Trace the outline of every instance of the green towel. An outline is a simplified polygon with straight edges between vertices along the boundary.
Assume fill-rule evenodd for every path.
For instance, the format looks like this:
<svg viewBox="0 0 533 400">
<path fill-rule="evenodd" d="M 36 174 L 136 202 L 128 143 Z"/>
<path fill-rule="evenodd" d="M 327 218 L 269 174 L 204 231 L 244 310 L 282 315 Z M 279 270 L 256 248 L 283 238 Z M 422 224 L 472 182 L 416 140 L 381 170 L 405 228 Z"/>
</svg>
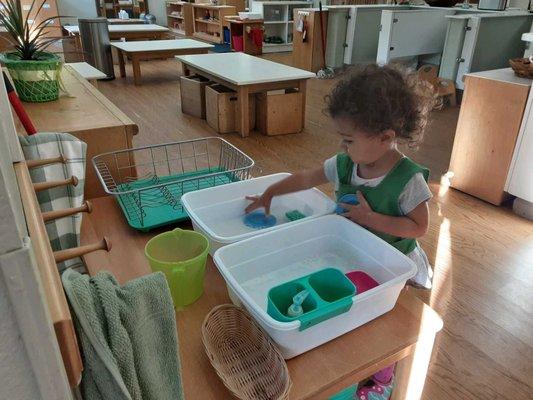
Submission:
<svg viewBox="0 0 533 400">
<path fill-rule="evenodd" d="M 164 275 L 160 272 L 138 278 L 121 287 L 109 272 L 101 272 L 92 277 L 67 269 L 61 277 L 73 312 L 84 361 L 84 369 L 82 377 L 81 388 L 84 400 L 178 400 L 183 398 L 175 314 L 169 289 Z"/>
</svg>

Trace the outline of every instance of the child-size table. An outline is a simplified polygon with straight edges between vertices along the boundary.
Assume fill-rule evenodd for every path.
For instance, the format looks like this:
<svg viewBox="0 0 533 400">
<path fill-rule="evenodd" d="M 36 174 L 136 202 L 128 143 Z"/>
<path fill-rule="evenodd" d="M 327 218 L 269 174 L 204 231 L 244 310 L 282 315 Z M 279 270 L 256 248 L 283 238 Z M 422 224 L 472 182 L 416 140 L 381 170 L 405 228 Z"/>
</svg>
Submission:
<svg viewBox="0 0 533 400">
<path fill-rule="evenodd" d="M 174 40 L 155 40 L 141 41 L 119 42 L 112 42 L 111 45 L 117 49 L 120 69 L 120 77 L 126 77 L 124 56 L 131 58 L 135 85 L 139 85 L 141 76 L 140 61 L 144 60 L 168 58 L 178 55 L 195 54 L 205 54 L 210 49 L 214 47 L 213 45 L 190 39 L 178 39 Z"/>
<path fill-rule="evenodd" d="M 305 116 L 306 88 L 307 80 L 315 76 L 313 73 L 242 53 L 217 53 L 213 54 L 179 56 L 175 57 L 182 62 L 185 75 L 193 73 L 203 76 L 232 89 L 237 92 L 239 106 L 240 132 L 243 137 L 248 136 L 250 129 L 248 112 L 249 108 L 249 95 L 256 93 L 282 89 L 297 89 L 302 95 L 302 126 L 304 126 Z"/>
</svg>

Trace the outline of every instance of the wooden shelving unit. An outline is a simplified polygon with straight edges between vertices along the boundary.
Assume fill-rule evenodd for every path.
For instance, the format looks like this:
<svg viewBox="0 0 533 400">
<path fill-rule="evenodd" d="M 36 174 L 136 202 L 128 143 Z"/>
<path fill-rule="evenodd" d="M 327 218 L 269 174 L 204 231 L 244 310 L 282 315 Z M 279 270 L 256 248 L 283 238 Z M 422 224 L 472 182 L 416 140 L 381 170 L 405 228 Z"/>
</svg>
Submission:
<svg viewBox="0 0 533 400">
<path fill-rule="evenodd" d="M 193 4 L 192 9 L 194 28 L 193 36 L 203 40 L 215 43 L 224 43 L 223 32 L 224 25 L 228 25 L 224 18 L 227 16 L 236 14 L 236 7 L 232 6 L 222 6 L 207 4 Z"/>
<path fill-rule="evenodd" d="M 188 2 L 182 1 L 170 1 L 166 3 L 167 25 L 169 29 L 176 33 L 183 35 L 190 36 L 192 33 L 192 24 L 190 20 L 191 9 L 192 5 Z"/>
<path fill-rule="evenodd" d="M 121 2 L 120 4 L 118 0 L 96 0 L 97 2 L 98 15 L 103 17 L 110 18 L 115 18 L 118 16 L 118 12 L 122 9 L 126 11 L 131 12 L 131 17 L 136 18 L 142 13 L 148 13 L 148 0 L 132 0 L 130 4 Z"/>
<path fill-rule="evenodd" d="M 265 29 L 264 36 L 263 53 L 276 52 L 283 52 L 292 51 L 293 47 L 293 13 L 294 9 L 307 8 L 313 7 L 313 1 L 290 0 L 282 1 L 264 1 L 250 0 L 250 11 L 256 13 L 263 15 Z M 268 43 L 269 39 L 274 37 L 282 41 L 279 43 Z"/>
</svg>

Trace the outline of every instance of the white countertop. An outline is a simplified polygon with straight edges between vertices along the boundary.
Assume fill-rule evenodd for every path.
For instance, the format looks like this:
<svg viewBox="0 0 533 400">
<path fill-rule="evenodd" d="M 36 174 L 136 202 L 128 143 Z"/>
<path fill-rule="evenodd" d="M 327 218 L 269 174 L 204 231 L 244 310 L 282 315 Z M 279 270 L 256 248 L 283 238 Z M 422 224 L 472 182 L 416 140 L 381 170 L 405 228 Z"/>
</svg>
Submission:
<svg viewBox="0 0 533 400">
<path fill-rule="evenodd" d="M 517 76 L 511 68 L 502 68 L 504 69 L 499 69 L 479 72 L 466 74 L 466 76 L 470 76 L 487 79 L 521 85 L 532 86 L 533 80 Z"/>
<path fill-rule="evenodd" d="M 177 59 L 200 70 L 227 81 L 236 85 L 248 85 L 252 84 L 305 79 L 315 77 L 314 73 L 266 60 L 243 53 L 239 52 L 232 53 L 219 53 L 199 55 L 194 55 L 176 56 Z"/>
<path fill-rule="evenodd" d="M 117 25 L 108 25 L 109 32 L 117 33 L 130 32 L 156 32 L 169 31 L 169 28 L 153 24 L 119 24 Z M 63 27 L 66 30 L 71 34 L 79 34 L 79 26 L 75 25 L 68 25 Z"/>
<path fill-rule="evenodd" d="M 207 49 L 214 48 L 214 45 L 190 39 L 178 39 L 174 40 L 157 40 L 141 41 L 119 42 L 111 42 L 111 45 L 126 52 L 132 52 L 155 51 L 197 49 Z"/>
<path fill-rule="evenodd" d="M 108 76 L 102 72 L 91 65 L 85 62 L 77 62 L 75 63 L 67 63 L 64 65 L 72 67 L 75 70 L 84 78 L 88 80 L 103 79 Z"/>
</svg>

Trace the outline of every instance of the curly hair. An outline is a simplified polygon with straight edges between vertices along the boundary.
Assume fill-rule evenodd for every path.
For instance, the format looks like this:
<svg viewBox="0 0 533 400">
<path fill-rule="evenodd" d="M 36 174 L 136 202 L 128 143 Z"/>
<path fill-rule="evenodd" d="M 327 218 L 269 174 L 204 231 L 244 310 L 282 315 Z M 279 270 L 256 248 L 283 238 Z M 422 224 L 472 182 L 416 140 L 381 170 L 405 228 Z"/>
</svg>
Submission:
<svg viewBox="0 0 533 400">
<path fill-rule="evenodd" d="M 378 134 L 389 129 L 394 131 L 398 140 L 407 144 L 411 147 L 417 147 L 422 140 L 428 120 L 429 114 L 435 103 L 435 94 L 433 88 L 427 83 L 420 80 L 415 72 L 409 73 L 397 66 L 380 66 L 373 64 L 360 69 L 349 77 L 338 83 L 326 98 L 327 112 L 333 118 L 350 118 L 358 128 L 370 134 Z"/>
</svg>

